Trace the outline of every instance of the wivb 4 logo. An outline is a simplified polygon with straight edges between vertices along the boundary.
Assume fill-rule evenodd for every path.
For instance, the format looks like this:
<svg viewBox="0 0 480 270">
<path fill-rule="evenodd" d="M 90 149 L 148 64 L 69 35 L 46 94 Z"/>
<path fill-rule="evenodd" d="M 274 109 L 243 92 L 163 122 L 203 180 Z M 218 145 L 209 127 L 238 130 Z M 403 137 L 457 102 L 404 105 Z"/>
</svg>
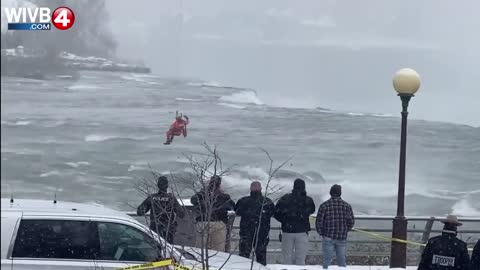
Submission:
<svg viewBox="0 0 480 270">
<path fill-rule="evenodd" d="M 72 27 L 75 20 L 75 16 L 72 10 L 67 7 L 57 7 L 52 14 L 49 7 L 43 7 L 29 8 L 23 7 L 21 8 L 5 8 L 5 13 L 8 23 L 8 30 L 51 30 L 51 24 L 60 30 L 66 30 Z"/>
</svg>

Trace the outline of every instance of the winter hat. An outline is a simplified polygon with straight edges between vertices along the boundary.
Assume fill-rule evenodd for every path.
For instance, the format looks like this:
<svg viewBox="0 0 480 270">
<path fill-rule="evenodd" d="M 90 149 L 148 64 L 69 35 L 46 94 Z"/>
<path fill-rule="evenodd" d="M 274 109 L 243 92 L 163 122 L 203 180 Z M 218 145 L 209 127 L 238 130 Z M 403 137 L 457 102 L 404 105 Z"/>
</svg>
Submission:
<svg viewBox="0 0 480 270">
<path fill-rule="evenodd" d="M 210 184 L 209 182 L 210 187 L 214 189 L 215 190 L 219 188 L 220 188 L 222 181 L 221 177 L 217 175 L 215 175 L 210 178 Z"/>
<path fill-rule="evenodd" d="M 299 178 L 298 178 L 294 181 L 294 185 L 293 189 L 296 190 L 301 191 L 305 191 L 306 187 L 305 186 L 305 181 Z"/>
<path fill-rule="evenodd" d="M 335 184 L 331 187 L 330 191 L 330 195 L 333 197 L 341 197 L 342 193 L 342 187 L 340 185 L 336 184 Z"/>
<path fill-rule="evenodd" d="M 261 183 L 258 181 L 253 181 L 250 186 L 250 191 L 253 192 L 261 192 L 262 188 Z"/>
<path fill-rule="evenodd" d="M 160 176 L 157 181 L 157 186 L 159 189 L 160 190 L 166 190 L 168 187 L 168 178 L 165 176 Z"/>
</svg>

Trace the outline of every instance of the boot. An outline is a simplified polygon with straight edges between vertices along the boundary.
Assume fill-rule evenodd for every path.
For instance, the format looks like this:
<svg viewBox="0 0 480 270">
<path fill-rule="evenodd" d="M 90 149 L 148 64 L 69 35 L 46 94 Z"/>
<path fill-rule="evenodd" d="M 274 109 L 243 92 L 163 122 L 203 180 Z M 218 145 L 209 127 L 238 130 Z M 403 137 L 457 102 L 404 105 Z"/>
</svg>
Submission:
<svg viewBox="0 0 480 270">
<path fill-rule="evenodd" d="M 171 144 L 172 140 L 173 142 L 173 137 L 171 138 L 167 138 L 166 143 L 165 141 L 164 145 L 168 145 Z"/>
</svg>

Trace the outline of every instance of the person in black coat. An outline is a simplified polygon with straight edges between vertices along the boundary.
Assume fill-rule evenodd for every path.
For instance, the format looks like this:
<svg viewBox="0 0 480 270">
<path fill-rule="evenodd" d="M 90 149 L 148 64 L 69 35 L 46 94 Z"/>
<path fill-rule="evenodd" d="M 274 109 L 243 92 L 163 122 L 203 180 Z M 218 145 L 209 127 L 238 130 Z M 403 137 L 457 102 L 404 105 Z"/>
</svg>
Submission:
<svg viewBox="0 0 480 270">
<path fill-rule="evenodd" d="M 228 217 L 228 212 L 233 211 L 235 204 L 229 195 L 225 193 L 221 187 L 222 183 L 221 176 L 213 175 L 206 187 L 192 196 L 191 200 L 196 216 L 196 233 L 197 231 L 196 247 L 213 249 L 219 251 L 225 251 Z"/>
<path fill-rule="evenodd" d="M 240 233 L 239 255 L 244 257 L 249 258 L 253 247 L 254 247 L 256 261 L 266 266 L 266 253 L 269 240 L 270 220 L 274 212 L 274 204 L 272 200 L 267 197 L 262 196 L 262 187 L 260 182 L 255 181 L 251 183 L 250 190 L 250 196 L 247 196 L 240 199 L 235 206 L 236 215 L 241 217 L 240 226 Z"/>
<path fill-rule="evenodd" d="M 480 239 L 479 239 L 476 244 L 474 248 L 472 253 L 471 264 L 471 270 L 480 270 Z"/>
<path fill-rule="evenodd" d="M 177 225 L 177 216 L 183 218 L 185 213 L 178 201 L 172 193 L 167 193 L 168 185 L 168 179 L 164 176 L 160 176 L 157 181 L 158 193 L 150 195 L 143 201 L 137 209 L 137 215 L 142 216 L 150 211 L 150 229 L 156 232 L 170 243 L 173 243 Z"/>
<path fill-rule="evenodd" d="M 465 270 L 469 269 L 470 260 L 466 243 L 456 237 L 457 233 L 457 227 L 462 225 L 454 215 L 448 215 L 446 220 L 442 221 L 445 224 L 441 235 L 431 238 L 428 242 L 423 252 L 420 263 L 417 270 Z"/>
<path fill-rule="evenodd" d="M 222 222 L 226 224 L 228 223 L 228 211 L 233 210 L 235 204 L 231 198 L 229 194 L 225 193 L 221 187 L 222 183 L 222 180 L 220 176 L 212 176 L 206 188 L 203 189 L 191 197 L 191 202 L 194 207 L 196 215 L 196 222 L 205 222 L 209 221 L 214 222 Z"/>
<path fill-rule="evenodd" d="M 301 265 L 305 265 L 306 254 L 308 250 L 308 232 L 311 230 L 309 218 L 315 211 L 315 204 L 311 197 L 307 196 L 305 184 L 304 180 L 300 179 L 296 179 L 294 182 L 294 187 L 292 193 L 282 196 L 277 203 L 275 207 L 274 217 L 281 223 L 282 235 L 282 251 L 284 260 L 284 264 L 290 265 L 292 264 Z"/>
</svg>

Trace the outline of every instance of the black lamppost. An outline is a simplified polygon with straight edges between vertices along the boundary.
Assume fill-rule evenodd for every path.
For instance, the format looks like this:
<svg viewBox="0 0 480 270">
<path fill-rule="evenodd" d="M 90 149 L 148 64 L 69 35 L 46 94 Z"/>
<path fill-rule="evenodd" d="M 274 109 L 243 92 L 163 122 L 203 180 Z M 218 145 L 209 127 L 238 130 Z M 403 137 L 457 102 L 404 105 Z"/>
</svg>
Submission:
<svg viewBox="0 0 480 270">
<path fill-rule="evenodd" d="M 393 222 L 392 238 L 406 239 L 407 235 L 407 221 L 404 215 L 405 187 L 406 149 L 408 105 L 410 100 L 420 87 L 420 78 L 417 72 L 412 69 L 405 68 L 398 71 L 393 78 L 393 84 L 394 88 L 398 93 L 402 102 L 402 109 L 400 154 L 399 171 L 398 196 L 397 203 L 397 214 Z M 406 244 L 398 242 L 392 241 L 391 246 L 390 268 L 406 268 L 407 251 Z"/>
</svg>

